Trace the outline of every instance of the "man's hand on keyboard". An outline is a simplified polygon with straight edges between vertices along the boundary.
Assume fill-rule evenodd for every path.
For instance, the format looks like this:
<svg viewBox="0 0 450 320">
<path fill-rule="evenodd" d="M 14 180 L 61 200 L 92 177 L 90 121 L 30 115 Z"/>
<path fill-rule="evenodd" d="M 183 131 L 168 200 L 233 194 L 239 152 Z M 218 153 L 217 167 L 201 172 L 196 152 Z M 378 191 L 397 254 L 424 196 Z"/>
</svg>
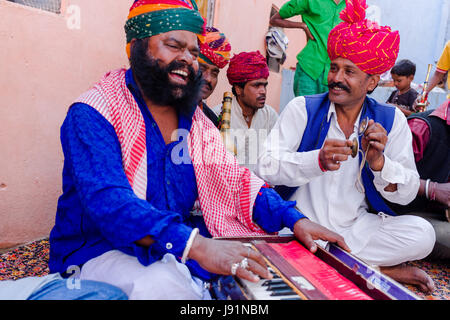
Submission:
<svg viewBox="0 0 450 320">
<path fill-rule="evenodd" d="M 303 218 L 296 222 L 293 232 L 295 236 L 299 241 L 305 245 L 305 247 L 313 253 L 315 253 L 317 249 L 317 245 L 313 240 L 322 240 L 331 242 L 335 243 L 345 250 L 349 252 L 351 251 L 345 242 L 343 237 L 336 233 L 318 224 L 313 222 L 306 218 Z"/>
<path fill-rule="evenodd" d="M 261 278 L 271 279 L 272 277 L 269 271 L 266 263 L 262 255 L 258 252 L 244 245 L 240 242 L 235 241 L 217 240 L 207 238 L 197 235 L 194 241 L 191 249 L 189 253 L 189 258 L 197 261 L 201 267 L 210 272 L 225 275 L 235 275 L 241 278 L 254 282 L 258 281 Z"/>
</svg>

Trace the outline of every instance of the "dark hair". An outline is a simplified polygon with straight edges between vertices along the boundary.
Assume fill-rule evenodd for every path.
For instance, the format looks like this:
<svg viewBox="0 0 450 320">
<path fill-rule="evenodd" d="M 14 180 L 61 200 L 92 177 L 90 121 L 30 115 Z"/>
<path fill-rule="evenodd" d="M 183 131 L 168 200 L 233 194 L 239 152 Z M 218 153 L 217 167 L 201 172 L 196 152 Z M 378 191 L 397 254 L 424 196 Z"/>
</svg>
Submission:
<svg viewBox="0 0 450 320">
<path fill-rule="evenodd" d="M 241 83 L 234 83 L 232 87 L 232 92 L 234 96 L 237 96 L 237 91 L 236 93 L 235 86 L 241 87 L 239 88 L 244 89 L 245 86 L 247 82 L 243 82 Z"/>
<path fill-rule="evenodd" d="M 414 77 L 416 70 L 416 65 L 412 62 L 410 60 L 404 59 L 405 60 L 401 60 L 395 64 L 395 65 L 391 70 L 391 74 L 394 74 L 400 76 L 405 76 L 407 77 L 413 75 Z"/>
</svg>

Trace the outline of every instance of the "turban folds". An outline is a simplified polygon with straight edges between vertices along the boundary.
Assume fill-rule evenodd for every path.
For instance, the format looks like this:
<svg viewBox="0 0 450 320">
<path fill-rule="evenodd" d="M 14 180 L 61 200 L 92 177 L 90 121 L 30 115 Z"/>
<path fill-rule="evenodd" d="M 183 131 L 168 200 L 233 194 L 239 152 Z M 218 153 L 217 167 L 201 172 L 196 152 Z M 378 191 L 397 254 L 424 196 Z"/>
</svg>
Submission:
<svg viewBox="0 0 450 320">
<path fill-rule="evenodd" d="M 236 83 L 242 83 L 263 78 L 266 79 L 269 77 L 269 69 L 266 60 L 266 58 L 258 51 L 254 52 L 243 52 L 233 56 L 234 57 L 230 60 L 230 64 L 227 71 L 227 77 L 230 84 L 232 85 Z"/>
<path fill-rule="evenodd" d="M 184 30 L 193 32 L 201 36 L 204 34 L 205 22 L 198 10 L 197 6 L 194 0 L 136 0 L 131 7 L 127 21 L 125 25 L 125 29 L 127 41 L 127 53 L 130 58 L 130 43 L 132 39 L 141 39 L 176 30 Z"/>
<path fill-rule="evenodd" d="M 380 27 L 377 23 L 366 19 L 366 15 L 365 11 L 367 7 L 366 0 L 346 0 L 346 8 L 341 12 L 340 17 L 343 21 L 334 28 L 329 33 L 327 51 L 331 60 L 341 57 L 349 60 L 356 64 L 362 71 L 368 74 L 381 74 L 387 71 L 393 67 L 397 58 L 399 50 L 400 38 L 398 31 L 391 31 L 391 28 L 387 26 Z"/>
<path fill-rule="evenodd" d="M 206 34 L 203 40 L 200 41 L 200 54 L 198 60 L 203 63 L 215 65 L 221 69 L 225 67 L 228 63 L 230 59 L 231 46 L 223 33 L 220 33 L 217 29 L 210 27 L 206 27 Z"/>
</svg>

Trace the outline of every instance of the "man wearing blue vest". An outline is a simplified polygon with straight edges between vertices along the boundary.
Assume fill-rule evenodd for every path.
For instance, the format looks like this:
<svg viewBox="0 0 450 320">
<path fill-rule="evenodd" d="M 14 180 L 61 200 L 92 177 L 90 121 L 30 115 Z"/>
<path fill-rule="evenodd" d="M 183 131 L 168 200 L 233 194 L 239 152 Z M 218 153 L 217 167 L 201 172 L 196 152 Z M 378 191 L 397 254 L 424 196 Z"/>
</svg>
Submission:
<svg viewBox="0 0 450 320">
<path fill-rule="evenodd" d="M 384 200 L 405 205 L 414 199 L 419 189 L 419 176 L 415 167 L 413 151 L 411 146 L 412 136 L 404 115 L 394 107 L 381 104 L 366 96 L 378 86 L 379 75 L 388 70 L 394 65 L 399 50 L 399 34 L 388 27 L 380 27 L 365 18 L 366 0 L 347 0 L 347 7 L 341 14 L 342 23 L 333 29 L 329 35 L 328 48 L 331 64 L 328 76 L 329 92 L 318 95 L 297 97 L 287 105 L 266 141 L 265 150 L 259 159 L 257 173 L 270 184 L 275 185 L 280 194 L 290 200 L 296 200 L 299 210 L 312 220 L 340 234 L 345 240 L 354 255 L 370 264 L 379 266 L 382 271 L 399 282 L 416 285 L 426 293 L 434 290 L 433 280 L 423 271 L 403 263 L 424 258 L 432 251 L 435 241 L 435 234 L 431 225 L 422 218 L 411 216 L 396 216 Z"/>
</svg>

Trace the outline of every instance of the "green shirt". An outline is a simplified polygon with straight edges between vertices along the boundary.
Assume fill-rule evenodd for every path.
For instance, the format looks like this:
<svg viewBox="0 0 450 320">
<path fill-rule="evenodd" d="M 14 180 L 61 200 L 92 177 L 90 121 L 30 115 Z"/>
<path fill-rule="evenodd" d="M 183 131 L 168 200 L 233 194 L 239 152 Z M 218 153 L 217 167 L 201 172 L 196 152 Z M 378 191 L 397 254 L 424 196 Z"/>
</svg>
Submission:
<svg viewBox="0 0 450 320">
<path fill-rule="evenodd" d="M 297 55 L 297 59 L 300 66 L 309 76 L 315 80 L 324 72 L 323 84 L 328 82 L 326 81 L 330 65 L 330 60 L 327 53 L 327 47 L 328 35 L 333 28 L 342 21 L 339 16 L 340 12 L 345 8 L 345 0 L 341 0 L 337 5 L 334 0 L 290 0 L 282 6 L 279 12 L 281 18 L 286 19 L 298 15 L 302 15 L 302 20 L 308 27 L 315 40 L 309 40 L 303 50 Z"/>
</svg>

